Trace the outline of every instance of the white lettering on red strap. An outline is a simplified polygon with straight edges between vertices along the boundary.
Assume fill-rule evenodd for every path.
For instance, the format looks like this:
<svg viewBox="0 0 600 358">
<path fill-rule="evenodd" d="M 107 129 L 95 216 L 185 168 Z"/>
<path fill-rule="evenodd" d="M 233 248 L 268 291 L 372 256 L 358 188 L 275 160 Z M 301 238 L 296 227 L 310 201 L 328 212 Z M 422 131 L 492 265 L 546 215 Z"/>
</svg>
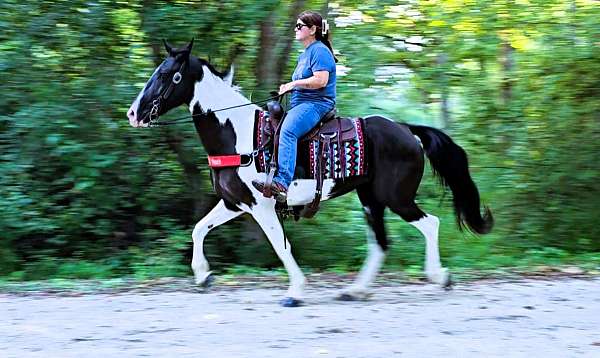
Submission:
<svg viewBox="0 0 600 358">
<path fill-rule="evenodd" d="M 209 165 L 211 168 L 230 167 L 239 167 L 241 164 L 241 155 L 226 155 L 224 156 L 209 156 L 208 159 Z"/>
</svg>

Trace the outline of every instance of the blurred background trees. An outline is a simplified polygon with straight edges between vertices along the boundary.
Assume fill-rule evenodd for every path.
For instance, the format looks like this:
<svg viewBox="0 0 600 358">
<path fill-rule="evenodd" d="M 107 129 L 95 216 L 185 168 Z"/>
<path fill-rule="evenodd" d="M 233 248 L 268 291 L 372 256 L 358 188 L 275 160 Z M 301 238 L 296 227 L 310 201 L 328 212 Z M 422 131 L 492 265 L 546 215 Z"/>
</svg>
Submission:
<svg viewBox="0 0 600 358">
<path fill-rule="evenodd" d="M 139 276 L 188 275 L 192 227 L 215 203 L 203 149 L 191 125 L 143 130 L 130 128 L 124 113 L 164 55 L 161 38 L 180 45 L 195 37 L 194 53 L 223 69 L 235 63 L 235 81 L 249 98 L 262 99 L 290 77 L 301 46 L 293 40 L 294 15 L 305 9 L 319 10 L 329 18 L 338 59 L 338 108 L 342 115 L 359 116 L 380 112 L 398 121 L 426 124 L 445 129 L 469 153 L 472 173 L 485 202 L 495 213 L 497 225 L 493 234 L 479 238 L 456 230 L 449 199 L 427 174 L 420 190 L 419 200 L 424 209 L 442 218 L 441 242 L 442 256 L 448 266 L 480 269 L 576 261 L 599 264 L 600 170 L 600 3 L 592 0 L 543 1 L 539 0 L 495 1 L 445 0 L 413 1 L 150 1 L 56 1 L 28 2 L 5 0 L 0 5 L 0 205 L 0 275 L 14 280 L 53 277 L 104 277 L 134 274 Z M 364 219 L 358 200 L 352 195 L 327 203 L 317 219 L 285 225 L 300 264 L 309 269 L 356 269 L 362 262 L 366 248 Z M 255 224 L 246 217 L 212 231 L 205 243 L 209 261 L 216 269 L 246 266 L 273 268 L 280 264 Z M 393 215 L 388 215 L 388 229 L 393 242 L 387 268 L 417 270 L 422 266 L 423 246 L 421 235 Z M 185 109 L 177 109 L 170 116 L 186 115 Z"/>
</svg>

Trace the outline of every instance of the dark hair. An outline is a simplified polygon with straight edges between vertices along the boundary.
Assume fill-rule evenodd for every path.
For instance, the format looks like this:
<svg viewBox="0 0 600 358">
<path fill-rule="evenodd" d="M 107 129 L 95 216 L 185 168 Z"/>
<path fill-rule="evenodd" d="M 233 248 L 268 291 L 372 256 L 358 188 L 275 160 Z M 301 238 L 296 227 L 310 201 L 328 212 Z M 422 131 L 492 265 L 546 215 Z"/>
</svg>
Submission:
<svg viewBox="0 0 600 358">
<path fill-rule="evenodd" d="M 318 12 L 310 11 L 304 11 L 298 15 L 298 19 L 299 19 L 305 24 L 311 27 L 315 25 L 317 30 L 315 34 L 316 39 L 324 43 L 328 47 L 332 54 L 336 63 L 338 62 L 333 50 L 332 45 L 329 39 L 329 29 L 323 36 L 322 31 L 323 17 Z"/>
</svg>

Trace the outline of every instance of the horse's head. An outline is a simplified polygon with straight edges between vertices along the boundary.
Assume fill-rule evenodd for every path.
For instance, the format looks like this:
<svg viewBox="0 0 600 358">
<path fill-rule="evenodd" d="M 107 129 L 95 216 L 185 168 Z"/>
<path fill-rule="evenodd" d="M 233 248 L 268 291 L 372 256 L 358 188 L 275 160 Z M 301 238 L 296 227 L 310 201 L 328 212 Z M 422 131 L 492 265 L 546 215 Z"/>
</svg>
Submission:
<svg viewBox="0 0 600 358">
<path fill-rule="evenodd" d="M 140 92 L 127 113 L 131 126 L 136 127 L 147 127 L 151 120 L 156 120 L 159 116 L 184 103 L 189 103 L 192 98 L 197 75 L 190 71 L 190 55 L 193 44 L 193 40 L 185 47 L 181 49 L 175 49 L 163 40 L 168 55 L 162 63 L 158 66 L 145 86 Z"/>
</svg>

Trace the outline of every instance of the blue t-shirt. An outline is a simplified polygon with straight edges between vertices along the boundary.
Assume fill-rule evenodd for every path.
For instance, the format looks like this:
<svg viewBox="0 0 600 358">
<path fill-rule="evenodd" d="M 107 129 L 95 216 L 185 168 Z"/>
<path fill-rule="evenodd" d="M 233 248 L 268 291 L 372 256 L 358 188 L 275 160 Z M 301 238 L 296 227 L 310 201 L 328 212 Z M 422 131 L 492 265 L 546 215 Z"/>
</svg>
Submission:
<svg viewBox="0 0 600 358">
<path fill-rule="evenodd" d="M 320 41 L 315 41 L 306 48 L 304 52 L 300 54 L 296 68 L 292 76 L 292 81 L 313 77 L 313 72 L 320 71 L 329 71 L 329 77 L 328 82 L 325 87 L 318 89 L 309 89 L 298 87 L 291 93 L 291 106 L 293 107 L 299 103 L 324 101 L 331 104 L 335 104 L 336 94 L 336 67 L 334 57 L 328 47 Z"/>
</svg>

